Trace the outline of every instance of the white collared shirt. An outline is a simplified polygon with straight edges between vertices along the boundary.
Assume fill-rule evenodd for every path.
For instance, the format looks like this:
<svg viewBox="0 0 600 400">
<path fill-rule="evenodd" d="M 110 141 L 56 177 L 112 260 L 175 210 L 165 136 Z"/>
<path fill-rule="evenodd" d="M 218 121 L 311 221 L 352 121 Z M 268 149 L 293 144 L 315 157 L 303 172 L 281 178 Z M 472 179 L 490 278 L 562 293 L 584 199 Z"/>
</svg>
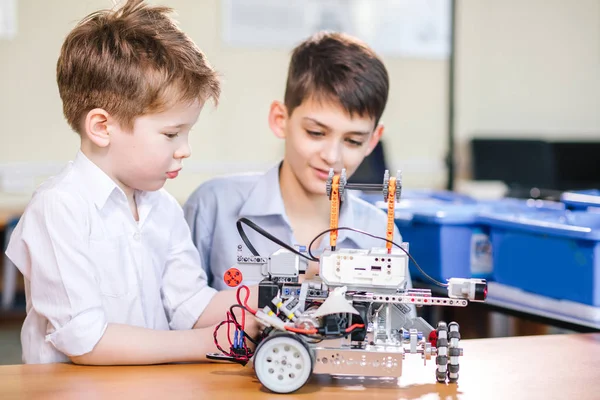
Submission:
<svg viewBox="0 0 600 400">
<path fill-rule="evenodd" d="M 27 312 L 21 335 L 24 363 L 43 363 L 68 361 L 69 357 L 91 352 L 103 335 L 109 322 L 163 330 L 192 328 L 216 291 L 209 287 L 181 208 L 174 198 L 163 190 L 152 192 L 135 192 L 140 222 L 135 222 L 124 192 L 99 168 L 80 152 L 61 173 L 45 182 L 35 193 L 14 231 L 7 249 L 7 255 L 25 276 Z"/>
</svg>

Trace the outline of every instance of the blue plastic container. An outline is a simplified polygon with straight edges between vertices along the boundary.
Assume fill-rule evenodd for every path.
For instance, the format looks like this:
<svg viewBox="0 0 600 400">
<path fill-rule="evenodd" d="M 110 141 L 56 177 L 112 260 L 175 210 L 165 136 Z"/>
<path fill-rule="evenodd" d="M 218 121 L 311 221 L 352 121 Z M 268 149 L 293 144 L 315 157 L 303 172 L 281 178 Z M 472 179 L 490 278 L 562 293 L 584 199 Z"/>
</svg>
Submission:
<svg viewBox="0 0 600 400">
<path fill-rule="evenodd" d="M 480 221 L 479 214 L 492 212 L 504 214 L 540 212 L 553 212 L 564 210 L 564 204 L 557 202 L 506 198 L 500 200 L 458 203 L 427 199 L 404 199 L 396 208 L 396 223 L 404 241 L 410 242 L 410 252 L 427 275 L 442 281 L 452 277 L 470 277 L 494 279 L 492 251 L 492 244 L 490 238 L 490 227 Z M 411 260 L 410 267 L 411 275 L 415 280 L 428 281 Z"/>
<path fill-rule="evenodd" d="M 419 190 L 405 191 L 402 192 L 402 198 L 411 199 L 415 200 L 418 199 L 425 199 L 436 200 L 442 202 L 456 204 L 474 204 L 478 202 L 472 197 L 467 195 L 454 192 L 450 191 L 440 190 L 424 189 Z"/>
<path fill-rule="evenodd" d="M 561 201 L 569 208 L 575 210 L 584 210 L 590 207 L 600 208 L 600 190 L 593 189 L 593 190 L 576 191 L 568 192 L 564 192 L 561 196 Z"/>
<path fill-rule="evenodd" d="M 559 299 L 564 299 L 595 306 L 600 306 L 600 214 L 580 211 L 545 211 L 519 214 L 491 213 L 482 214 L 479 219 L 490 226 L 491 240 L 493 251 L 494 278 L 497 282 L 519 288 L 529 292 Z"/>
<path fill-rule="evenodd" d="M 473 276 L 471 268 L 472 241 L 474 233 L 478 233 L 478 206 L 471 204 L 426 204 L 396 209 L 395 220 L 404 241 L 409 242 L 409 251 L 426 274 L 439 281 L 443 282 L 452 277 L 462 277 L 467 278 Z M 426 282 L 430 281 L 416 267 L 412 261 L 409 265 L 412 278 Z"/>
<path fill-rule="evenodd" d="M 457 193 L 449 191 L 428 189 L 412 189 L 410 190 L 402 190 L 400 204 L 407 201 L 410 203 L 437 203 L 474 204 L 478 201 L 467 195 Z M 358 195 L 364 200 L 381 208 L 387 208 L 387 204 L 384 201 L 382 193 L 365 192 Z"/>
<path fill-rule="evenodd" d="M 480 212 L 494 212 L 513 213 L 539 211 L 557 211 L 566 210 L 565 203 L 536 199 L 501 198 L 503 199 L 479 201 L 478 204 L 480 208 Z"/>
</svg>

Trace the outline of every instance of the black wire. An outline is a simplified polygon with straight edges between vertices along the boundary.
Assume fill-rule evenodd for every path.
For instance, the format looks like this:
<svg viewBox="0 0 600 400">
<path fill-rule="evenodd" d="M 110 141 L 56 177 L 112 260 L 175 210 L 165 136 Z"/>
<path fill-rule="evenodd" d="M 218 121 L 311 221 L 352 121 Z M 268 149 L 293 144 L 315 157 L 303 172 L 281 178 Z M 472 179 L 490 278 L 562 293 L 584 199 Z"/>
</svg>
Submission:
<svg viewBox="0 0 600 400">
<path fill-rule="evenodd" d="M 254 256 L 259 256 L 259 254 L 255 249 L 246 235 L 243 229 L 242 222 L 246 223 L 248 226 L 248 223 L 245 218 L 239 218 L 236 224 L 238 232 L 243 241 L 247 247 Z M 252 221 L 247 220 L 250 222 Z"/>
<path fill-rule="evenodd" d="M 391 243 L 402 250 L 410 259 L 415 265 L 420 272 L 427 278 L 437 285 L 442 287 L 446 287 L 449 285 L 440 282 L 435 279 L 431 277 L 426 273 L 422 269 L 410 253 L 402 247 L 394 242 L 385 238 L 375 235 L 369 233 L 358 229 L 347 227 L 339 227 L 337 228 L 331 228 L 324 231 L 318 234 L 310 243 L 308 247 L 308 253 L 310 257 L 316 259 L 315 261 L 319 261 L 319 258 L 313 255 L 311 249 L 312 246 L 317 239 L 326 233 L 336 230 L 347 230 L 357 232 L 374 238 L 383 240 Z"/>
<path fill-rule="evenodd" d="M 245 224 L 263 236 L 284 248 L 310 261 L 318 262 L 320 258 L 313 255 L 311 250 L 312 246 L 317 239 L 326 233 L 336 230 L 347 230 L 356 232 L 391 243 L 402 250 L 407 255 L 417 268 L 424 276 L 435 284 L 442 287 L 446 287 L 449 285 L 440 282 L 428 275 L 420 266 L 409 252 L 399 245 L 394 242 L 387 239 L 358 229 L 347 227 L 330 228 L 318 234 L 310 243 L 308 247 L 308 257 L 269 233 L 249 219 L 243 217 L 237 220 L 237 229 L 242 239 L 254 256 L 259 256 L 258 252 L 254 248 L 243 230 L 242 223 Z"/>
<path fill-rule="evenodd" d="M 259 256 L 259 254 L 256 250 L 252 245 L 250 241 L 244 232 L 242 224 L 244 224 L 248 226 L 266 238 L 277 244 L 282 247 L 310 261 L 318 261 L 318 257 L 316 260 L 314 257 L 309 257 L 295 249 L 291 246 L 282 241 L 265 230 L 250 220 L 244 217 L 238 219 L 236 224 L 238 232 L 245 244 L 254 256 Z"/>
</svg>

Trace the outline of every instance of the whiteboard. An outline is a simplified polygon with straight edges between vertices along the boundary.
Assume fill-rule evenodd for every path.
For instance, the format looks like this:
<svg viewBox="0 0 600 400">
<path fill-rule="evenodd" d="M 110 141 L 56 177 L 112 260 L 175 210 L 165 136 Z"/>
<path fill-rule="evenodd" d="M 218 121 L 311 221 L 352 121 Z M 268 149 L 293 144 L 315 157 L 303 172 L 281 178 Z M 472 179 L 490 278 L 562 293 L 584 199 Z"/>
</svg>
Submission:
<svg viewBox="0 0 600 400">
<path fill-rule="evenodd" d="M 450 46 L 450 0 L 255 0 L 222 0 L 222 35 L 224 43 L 233 47 L 264 49 L 290 49 L 315 32 L 322 30 L 340 31 L 353 35 L 365 41 L 379 53 L 383 55 L 413 58 L 443 59 L 448 57 Z"/>
</svg>

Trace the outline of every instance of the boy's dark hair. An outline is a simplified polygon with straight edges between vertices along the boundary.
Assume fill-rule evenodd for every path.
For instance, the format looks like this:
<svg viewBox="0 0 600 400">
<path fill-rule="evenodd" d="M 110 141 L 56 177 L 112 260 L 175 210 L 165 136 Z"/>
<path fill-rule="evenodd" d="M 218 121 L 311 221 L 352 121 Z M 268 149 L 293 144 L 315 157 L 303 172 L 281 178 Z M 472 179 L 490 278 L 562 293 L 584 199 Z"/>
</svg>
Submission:
<svg viewBox="0 0 600 400">
<path fill-rule="evenodd" d="M 389 86 L 389 77 L 384 64 L 375 52 L 363 42 L 351 36 L 341 33 L 319 32 L 298 45 L 293 51 L 289 67 L 284 100 L 289 115 L 308 98 L 337 102 L 351 115 L 367 116 L 373 118 L 376 126 L 383 113 L 388 98 Z"/>
<path fill-rule="evenodd" d="M 65 117 L 73 129 L 80 133 L 80 124 L 86 113 L 95 108 L 102 108 L 117 119 L 125 128 L 132 128 L 134 118 L 145 114 L 162 111 L 175 102 L 213 99 L 216 103 L 220 94 L 220 85 L 218 77 L 202 52 L 168 15 L 172 10 L 166 7 L 146 5 L 143 0 L 127 0 L 121 8 L 113 10 L 101 10 L 88 15 L 69 33 L 63 44 L 57 65 L 57 80 Z"/>
</svg>

